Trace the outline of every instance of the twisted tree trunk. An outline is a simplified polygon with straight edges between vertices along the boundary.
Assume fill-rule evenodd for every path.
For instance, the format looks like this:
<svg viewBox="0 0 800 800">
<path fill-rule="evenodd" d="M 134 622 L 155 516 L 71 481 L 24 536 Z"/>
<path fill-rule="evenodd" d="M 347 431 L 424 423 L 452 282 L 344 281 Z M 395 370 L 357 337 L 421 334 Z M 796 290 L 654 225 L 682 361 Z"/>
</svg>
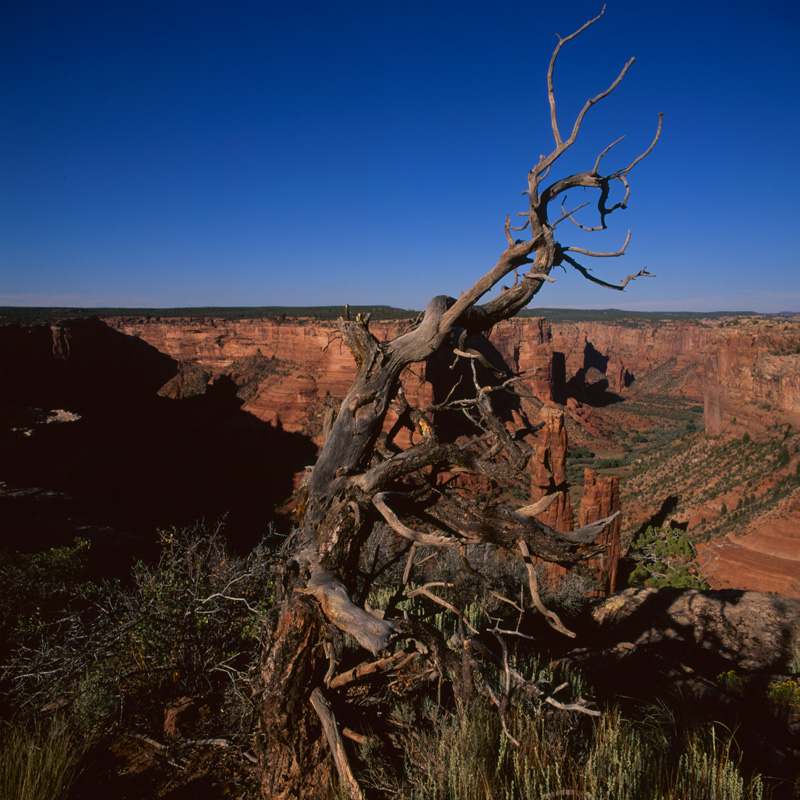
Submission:
<svg viewBox="0 0 800 800">
<path fill-rule="evenodd" d="M 369 331 L 368 318 L 340 320 L 340 331 L 357 364 L 357 374 L 326 437 L 320 456 L 301 492 L 299 527 L 287 547 L 273 625 L 262 656 L 257 701 L 260 713 L 258 744 L 263 796 L 271 798 L 329 797 L 334 768 L 350 797 L 361 797 L 336 723 L 337 703 L 345 703 L 336 687 L 351 679 L 331 679 L 335 666 L 332 642 L 343 633 L 351 635 L 364 652 L 385 656 L 361 672 L 374 675 L 403 661 L 385 654 L 400 640 L 418 641 L 418 652 L 463 699 L 479 691 L 505 707 L 481 673 L 479 648 L 472 642 L 460 610 L 445 597 L 447 587 L 424 586 L 415 589 L 458 616 L 462 642 L 454 649 L 437 630 L 415 619 L 372 612 L 356 595 L 365 582 L 358 563 L 375 523 L 383 523 L 411 549 L 403 583 L 409 582 L 417 546 L 459 548 L 466 577 L 523 613 L 529 612 L 496 592 L 488 579 L 469 566 L 469 547 L 488 544 L 512 557 L 527 560 L 532 608 L 543 611 L 553 626 L 569 633 L 556 616 L 542 607 L 530 555 L 569 566 L 599 552 L 593 542 L 610 522 L 607 518 L 570 533 L 558 533 L 529 514 L 472 501 L 439 479 L 442 472 L 483 474 L 499 481 L 526 468 L 531 452 L 523 439 L 535 426 L 514 430 L 495 412 L 493 393 L 511 389 L 520 376 L 502 375 L 500 381 L 483 377 L 474 338 L 523 309 L 549 278 L 551 268 L 566 262 L 594 281 L 612 286 L 589 275 L 554 238 L 554 226 L 575 214 L 562 209 L 555 221 L 549 218 L 549 204 L 575 186 L 599 189 L 598 211 L 604 228 L 607 215 L 626 204 L 607 205 L 610 185 L 617 181 L 627 189 L 627 173 L 653 146 L 626 168 L 604 176 L 597 172 L 606 147 L 592 169 L 540 186 L 559 157 L 573 144 L 586 111 L 620 84 L 630 61 L 607 91 L 586 102 L 567 141 L 561 139 L 556 120 L 552 78 L 555 59 L 562 46 L 586 27 L 558 43 L 547 75 L 555 149 L 531 170 L 528 177 L 528 206 L 523 227 L 504 226 L 508 246 L 495 267 L 458 298 L 434 297 L 417 325 L 391 341 L 379 342 Z M 426 361 L 443 348 L 471 366 L 472 394 L 428 409 L 410 408 L 401 389 L 401 374 L 411 364 Z M 475 434 L 452 441 L 437 434 L 436 414 L 443 410 L 465 412 Z M 483 304 L 478 303 L 513 272 L 514 283 Z M 404 449 L 394 441 L 400 424 L 409 429 L 411 444 Z M 386 416 L 394 402 L 400 423 L 387 431 Z M 530 239 L 515 240 L 511 232 L 529 228 Z M 516 679 L 506 666 L 506 693 Z M 411 597 L 412 589 L 401 584 L 397 591 Z M 642 271 L 611 288 L 621 289 Z M 577 251 L 590 256 L 620 255 L 614 254 Z"/>
</svg>

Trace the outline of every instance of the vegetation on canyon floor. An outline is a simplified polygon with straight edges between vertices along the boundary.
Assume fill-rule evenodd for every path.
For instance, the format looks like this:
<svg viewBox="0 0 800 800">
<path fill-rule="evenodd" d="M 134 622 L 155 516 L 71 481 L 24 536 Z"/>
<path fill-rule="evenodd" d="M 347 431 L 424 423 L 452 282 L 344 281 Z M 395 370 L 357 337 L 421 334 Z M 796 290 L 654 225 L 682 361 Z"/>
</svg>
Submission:
<svg viewBox="0 0 800 800">
<path fill-rule="evenodd" d="M 623 501 L 627 507 L 643 506 L 658 507 L 658 498 L 673 498 L 668 516 L 684 526 L 691 509 L 706 509 L 696 513 L 690 535 L 694 542 L 703 542 L 729 535 L 741 535 L 760 517 L 771 512 L 780 513 L 781 503 L 800 487 L 800 434 L 792 432 L 791 426 L 780 425 L 761 436 L 752 437 L 747 433 L 736 439 L 711 438 L 701 434 L 683 436 L 648 453 L 642 453 L 623 484 Z"/>
</svg>

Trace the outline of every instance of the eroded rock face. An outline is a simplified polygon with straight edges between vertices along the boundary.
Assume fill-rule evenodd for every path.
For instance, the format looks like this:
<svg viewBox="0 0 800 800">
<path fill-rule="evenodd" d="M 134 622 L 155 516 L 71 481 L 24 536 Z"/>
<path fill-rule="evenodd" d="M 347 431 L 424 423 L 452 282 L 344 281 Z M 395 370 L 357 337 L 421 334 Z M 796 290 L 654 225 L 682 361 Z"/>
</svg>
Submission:
<svg viewBox="0 0 800 800">
<path fill-rule="evenodd" d="M 549 322 L 542 318 L 525 318 L 509 320 L 498 325 L 492 330 L 489 338 L 491 343 L 502 357 L 505 363 L 514 373 L 525 373 L 525 381 L 537 398 L 545 402 L 552 401 L 554 392 L 552 328 Z"/>
<path fill-rule="evenodd" d="M 692 322 L 658 323 L 562 322 L 555 326 L 540 318 L 521 318 L 501 323 L 491 332 L 490 345 L 495 360 L 506 363 L 514 372 L 526 372 L 526 382 L 541 402 L 572 402 L 573 412 L 582 406 L 566 393 L 567 385 L 620 393 L 644 381 L 655 382 L 654 390 L 680 393 L 684 398 L 705 402 L 706 432 L 717 436 L 739 423 L 735 432 L 764 430 L 776 412 L 800 423 L 800 324 L 753 320 L 717 328 Z M 278 422 L 288 430 L 303 430 L 307 403 L 316 398 L 344 396 L 355 372 L 353 358 L 337 337 L 335 323 L 304 319 L 280 320 L 159 319 L 113 318 L 105 321 L 111 328 L 143 340 L 180 363 L 204 370 L 212 377 L 224 373 L 234 362 L 259 355 L 280 365 L 271 376 L 266 376 L 245 408 L 264 421 Z M 409 371 L 406 383 L 411 401 L 431 394 L 423 368 Z M 373 323 L 371 329 L 379 339 L 392 338 L 411 323 L 393 322 Z M 52 334 L 59 358 L 69 344 L 61 330 Z"/>
<path fill-rule="evenodd" d="M 347 392 L 355 374 L 355 364 L 352 356 L 340 339 L 336 323 L 301 319 L 285 321 L 272 320 L 232 321 L 216 319 L 189 320 L 173 319 L 110 318 L 105 322 L 114 329 L 142 340 L 179 362 L 183 371 L 195 381 L 199 372 L 205 372 L 209 379 L 229 371 L 234 364 L 258 357 L 274 364 L 274 368 L 259 381 L 257 388 L 243 408 L 262 420 L 281 425 L 285 430 L 308 432 L 308 406 L 328 396 L 341 399 Z M 495 327 L 490 338 L 490 349 L 494 349 L 493 361 L 506 364 L 513 372 L 527 372 L 526 381 L 537 397 L 548 400 L 552 397 L 551 326 L 543 319 L 510 320 Z M 426 378 L 425 365 L 421 364 L 405 371 L 402 381 L 410 403 L 427 405 L 433 402 L 433 390 Z M 373 322 L 369 328 L 380 341 L 402 334 L 409 324 L 402 322 Z M 183 397 L 183 384 L 176 380 L 170 396 Z"/>
<path fill-rule="evenodd" d="M 236 363 L 259 357 L 273 364 L 275 368 L 260 375 L 242 409 L 261 419 L 290 431 L 304 431 L 308 424 L 307 413 L 313 401 L 329 395 L 340 398 L 344 396 L 355 373 L 353 358 L 339 339 L 334 341 L 335 327 L 333 323 L 298 320 L 287 322 L 274 320 L 232 321 L 214 319 L 192 320 L 171 319 L 153 320 L 114 318 L 106 321 L 110 326 L 123 333 L 139 338 L 179 362 L 188 373 L 195 377 L 198 370 L 205 372 L 209 380 L 229 371 Z M 181 396 L 181 389 L 177 387 L 173 396 Z"/>
<path fill-rule="evenodd" d="M 537 517 L 543 522 L 559 531 L 569 531 L 574 529 L 574 517 L 568 490 L 566 467 L 568 443 L 563 413 L 560 409 L 544 406 L 541 413 L 545 426 L 537 433 L 533 444 L 536 454 L 531 463 L 531 504 L 547 495 L 557 493 L 556 498 L 545 512 Z M 578 524 L 582 526 L 621 511 L 618 476 L 598 476 L 594 470 L 585 469 L 584 484 Z M 618 567 L 621 550 L 621 517 L 616 518 L 597 541 L 607 548 L 602 555 L 589 561 L 588 565 L 599 583 L 596 595 L 603 596 L 615 592 Z M 556 565 L 549 565 L 547 572 L 556 579 L 565 573 Z"/>
<path fill-rule="evenodd" d="M 778 420 L 800 424 L 800 326 L 760 320 L 752 320 L 734 327 L 719 328 L 713 332 L 705 352 L 704 374 L 705 431 L 710 435 L 741 434 L 742 430 L 758 433 Z"/>
<path fill-rule="evenodd" d="M 579 515 L 579 525 L 583 526 L 621 511 L 619 484 L 619 476 L 598 476 L 594 470 L 585 469 L 583 493 Z M 597 541 L 606 548 L 603 554 L 590 562 L 595 567 L 601 595 L 613 594 L 616 589 L 618 565 L 621 553 L 621 518 L 619 515 L 605 531 Z"/>
<path fill-rule="evenodd" d="M 546 495 L 557 493 L 557 497 L 545 512 L 537 517 L 544 523 L 558 530 L 569 531 L 574 528 L 574 519 L 568 490 L 566 470 L 566 460 L 568 445 L 563 410 L 544 406 L 541 412 L 541 418 L 545 425 L 535 436 L 532 443 L 536 455 L 531 460 L 531 503 L 535 503 Z"/>
<path fill-rule="evenodd" d="M 680 382 L 682 394 L 690 399 L 702 400 L 702 378 L 698 368 L 713 329 L 693 322 L 681 322 L 652 324 L 644 322 L 626 323 L 586 322 L 562 322 L 554 326 L 552 332 L 552 346 L 555 353 L 555 372 L 561 372 L 565 381 L 595 368 L 607 378 L 610 391 L 619 393 L 656 369 L 665 365 L 672 376 L 683 376 Z"/>
</svg>

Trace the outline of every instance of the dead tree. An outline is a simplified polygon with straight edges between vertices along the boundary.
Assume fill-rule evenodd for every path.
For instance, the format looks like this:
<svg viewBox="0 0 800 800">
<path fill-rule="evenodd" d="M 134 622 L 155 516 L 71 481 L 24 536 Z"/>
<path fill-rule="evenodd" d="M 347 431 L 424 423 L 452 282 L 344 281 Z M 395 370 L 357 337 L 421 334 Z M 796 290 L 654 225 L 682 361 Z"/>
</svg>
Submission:
<svg viewBox="0 0 800 800">
<path fill-rule="evenodd" d="M 496 412 L 496 399 L 501 391 L 513 391 L 520 376 L 495 373 L 495 380 L 487 381 L 476 341 L 489 329 L 524 309 L 558 266 L 570 267 L 602 286 L 622 291 L 632 279 L 650 274 L 644 268 L 614 285 L 594 276 L 577 258 L 623 256 L 630 238 L 613 254 L 562 245 L 556 238 L 556 227 L 574 224 L 585 230 L 605 229 L 609 215 L 626 207 L 629 196 L 628 174 L 654 147 L 661 132 L 661 116 L 653 143 L 627 166 L 608 173 L 601 169 L 616 141 L 601 151 L 588 171 L 552 179 L 553 166 L 576 141 L 588 110 L 616 89 L 633 63 L 632 58 L 606 90 L 586 101 L 565 139 L 557 119 L 553 69 L 562 47 L 599 19 L 602 14 L 558 42 L 548 67 L 547 86 L 554 148 L 528 172 L 523 225 L 505 224 L 506 248 L 496 265 L 457 298 L 434 296 L 415 325 L 391 341 L 380 341 L 370 332 L 368 317 L 339 320 L 340 335 L 357 363 L 357 375 L 328 428 L 320 455 L 301 492 L 299 526 L 287 545 L 275 616 L 262 656 L 257 697 L 260 720 L 258 746 L 264 796 L 279 798 L 326 796 L 333 763 L 350 797 L 361 796 L 329 698 L 361 676 L 394 673 L 411 657 L 425 662 L 463 700 L 484 693 L 501 712 L 514 687 L 526 682 L 508 666 L 499 615 L 494 618 L 497 648 L 491 653 L 471 636 L 471 628 L 441 582 L 419 584 L 413 577 L 415 553 L 421 545 L 459 550 L 465 581 L 520 615 L 535 607 L 556 628 L 570 635 L 557 616 L 542 605 L 531 557 L 570 566 L 599 552 L 594 542 L 610 520 L 602 520 L 572 532 L 557 532 L 535 519 L 541 508 L 515 510 L 481 503 L 459 491 L 451 477 L 461 474 L 481 474 L 497 480 L 525 469 L 532 451 L 524 443 L 525 430 L 512 429 Z M 395 611 L 373 612 L 361 596 L 368 581 L 360 567 L 362 549 L 376 524 L 387 525 L 405 546 L 400 552 L 409 560 L 395 598 L 421 594 L 457 616 L 460 634 L 449 643 L 435 628 Z M 468 364 L 472 393 L 450 396 L 433 408 L 412 408 L 401 387 L 404 369 L 444 351 Z M 527 564 L 527 601 L 505 596 L 470 564 L 470 546 L 489 545 Z M 364 662 L 337 675 L 332 642 L 342 632 L 351 635 L 363 652 Z M 566 208 L 566 192 L 579 187 L 598 191 L 596 225 L 580 223 L 575 214 L 587 204 Z M 473 425 L 473 436 L 447 439 L 437 433 L 437 413 L 461 410 Z M 506 682 L 499 689 L 488 684 L 480 673 L 485 658 L 499 662 Z M 559 700 L 534 686 L 525 686 L 556 706 Z M 385 421 L 392 405 L 399 421 L 389 429 Z M 617 187 L 622 198 L 612 203 L 611 189 Z M 500 286 L 511 275 L 512 286 Z"/>
</svg>

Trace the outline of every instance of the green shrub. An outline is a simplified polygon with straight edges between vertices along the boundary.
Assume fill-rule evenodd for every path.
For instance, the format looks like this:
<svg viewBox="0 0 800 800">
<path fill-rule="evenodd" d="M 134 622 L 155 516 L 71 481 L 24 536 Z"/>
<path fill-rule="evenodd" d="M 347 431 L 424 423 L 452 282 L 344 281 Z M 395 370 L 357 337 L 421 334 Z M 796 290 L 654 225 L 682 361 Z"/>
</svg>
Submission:
<svg viewBox="0 0 800 800">
<path fill-rule="evenodd" d="M 672 528 L 655 528 L 651 526 L 635 540 L 629 552 L 629 557 L 637 564 L 629 577 L 629 585 L 637 586 L 709 589 L 708 585 L 699 575 L 697 566 L 694 562 L 696 551 L 685 531 Z"/>
<path fill-rule="evenodd" d="M 258 548 L 245 559 L 229 554 L 219 529 L 210 533 L 196 528 L 161 530 L 161 558 L 154 567 L 140 562 L 134 569 L 135 589 L 129 600 L 128 618 L 127 657 L 140 667 L 141 677 L 151 688 L 169 685 L 186 694 L 206 690 L 215 672 L 221 675 L 242 667 L 258 642 L 261 620 L 272 602 L 270 559 L 264 547 Z"/>
<path fill-rule="evenodd" d="M 6 642 L 12 639 L 15 630 L 35 630 L 39 622 L 60 613 L 84 581 L 90 541 L 77 537 L 72 545 L 52 548 L 41 552 L 28 554 L 9 551 L 0 551 L 0 641 Z"/>
<path fill-rule="evenodd" d="M 113 715 L 125 714 L 125 709 L 163 714 L 163 701 L 175 696 L 215 697 L 226 703 L 239 696 L 238 684 L 259 650 L 263 619 L 272 602 L 271 552 L 263 544 L 244 559 L 228 553 L 220 527 L 211 531 L 199 526 L 161 531 L 161 557 L 155 565 L 136 564 L 132 589 L 122 589 L 119 584 L 75 584 L 56 613 L 23 618 L 24 625 L 15 630 L 15 649 L 2 668 L 13 710 L 26 713 L 52 703 L 68 704 L 75 723 L 89 733 Z"/>
</svg>

